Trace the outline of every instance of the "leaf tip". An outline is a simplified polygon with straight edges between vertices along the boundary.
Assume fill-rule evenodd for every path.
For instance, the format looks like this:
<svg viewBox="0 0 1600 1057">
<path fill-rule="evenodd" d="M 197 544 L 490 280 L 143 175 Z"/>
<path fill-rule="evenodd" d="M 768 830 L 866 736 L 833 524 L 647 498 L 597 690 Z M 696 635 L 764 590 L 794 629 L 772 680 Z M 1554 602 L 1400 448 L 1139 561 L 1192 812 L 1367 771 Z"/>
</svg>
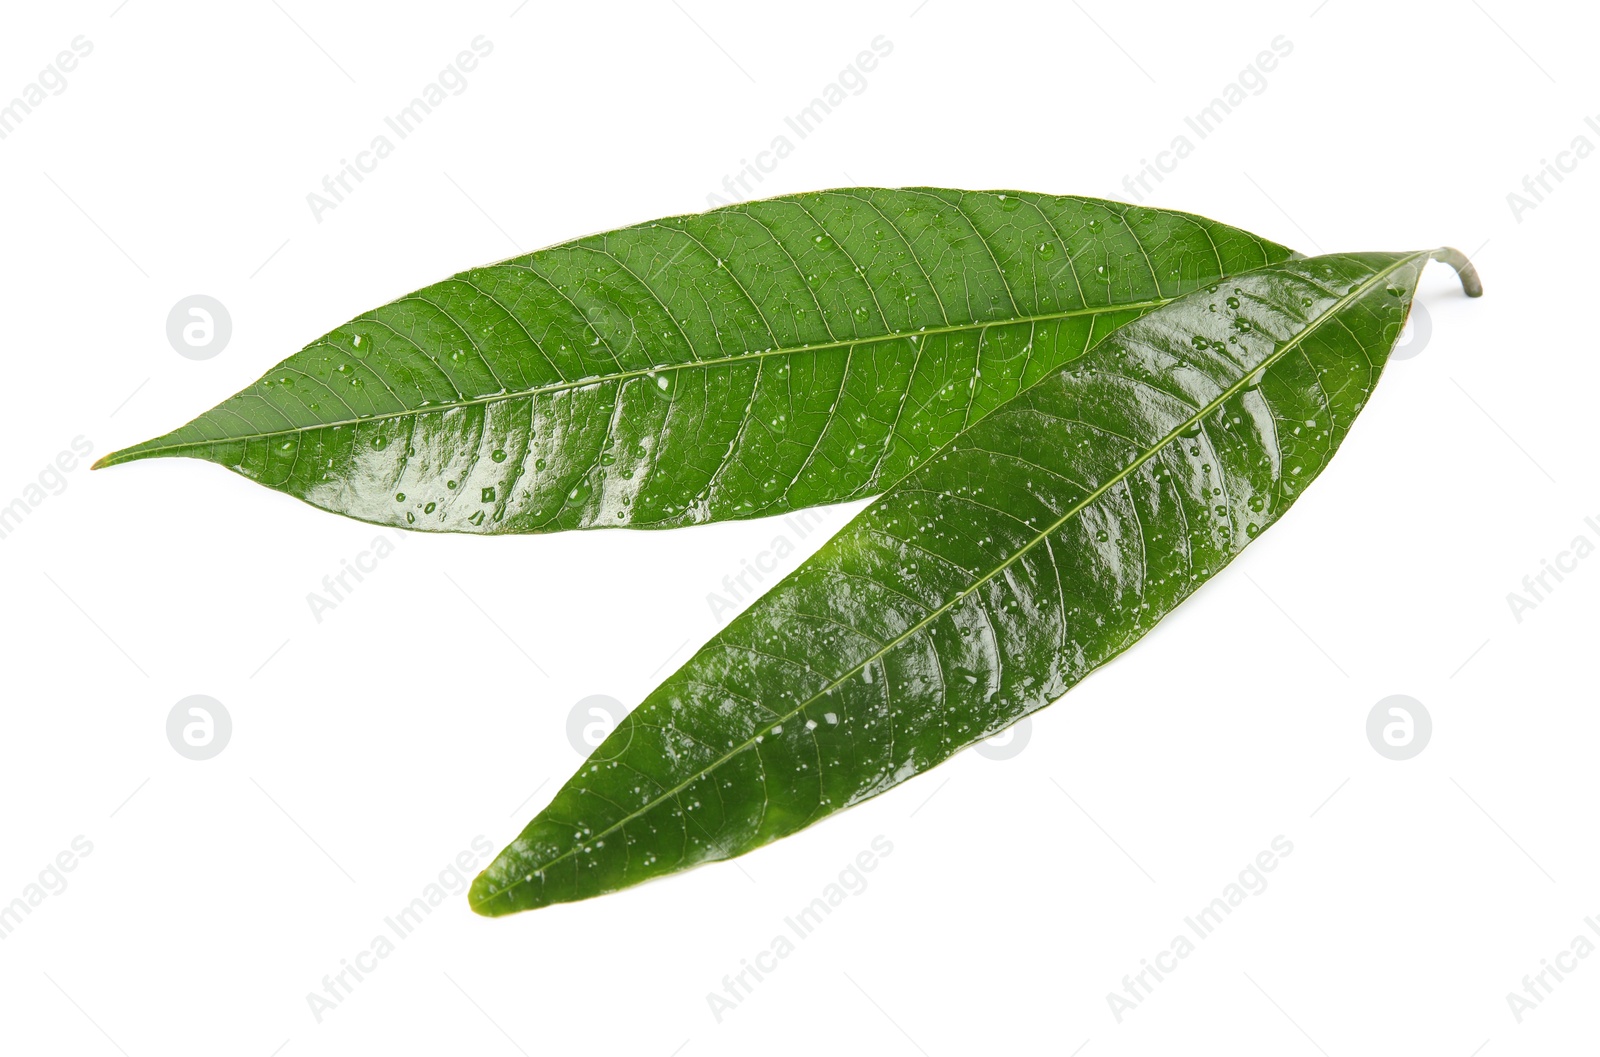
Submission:
<svg viewBox="0 0 1600 1057">
<path fill-rule="evenodd" d="M 98 470 L 143 458 L 145 454 L 140 450 L 142 446 L 137 446 L 121 449 L 104 455 L 91 465 L 91 470 Z"/>
<path fill-rule="evenodd" d="M 494 863 L 490 868 L 480 872 L 471 884 L 467 895 L 469 906 L 475 914 L 485 917 L 498 917 L 510 912 L 516 908 L 508 899 L 509 890 L 503 886 L 496 883 L 491 874 Z"/>
</svg>

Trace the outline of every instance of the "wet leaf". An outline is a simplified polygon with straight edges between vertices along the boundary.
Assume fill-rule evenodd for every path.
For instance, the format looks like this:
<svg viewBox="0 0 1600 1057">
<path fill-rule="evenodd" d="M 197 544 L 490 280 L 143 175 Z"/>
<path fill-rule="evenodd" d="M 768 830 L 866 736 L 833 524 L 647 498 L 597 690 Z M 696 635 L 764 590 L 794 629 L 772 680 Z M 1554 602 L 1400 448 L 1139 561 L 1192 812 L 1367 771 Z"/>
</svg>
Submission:
<svg viewBox="0 0 1600 1057">
<path fill-rule="evenodd" d="M 235 396 L 172 433 L 109 455 L 100 466 L 168 455 L 206 459 L 324 509 L 381 524 L 424 530 L 499 533 L 611 526 L 663 527 L 774 513 L 877 494 L 967 426 L 1122 323 L 1228 274 L 1288 258 L 1290 250 L 1201 217 L 1089 199 L 1010 192 L 855 188 L 759 201 L 595 235 L 457 275 L 369 312 L 319 338 Z"/>
<path fill-rule="evenodd" d="M 1284 262 L 1223 280 L 1130 323 L 971 426 L 871 505 L 801 567 L 735 619 L 626 718 L 471 888 L 473 909 L 496 915 L 599 895 L 699 864 L 740 855 L 894 787 L 1047 704 L 1136 641 L 1277 519 L 1324 468 L 1368 399 L 1402 326 L 1428 253 L 1336 255 Z M 1469 294 L 1480 292 L 1469 264 L 1455 250 L 1437 252 L 1460 270 Z"/>
</svg>

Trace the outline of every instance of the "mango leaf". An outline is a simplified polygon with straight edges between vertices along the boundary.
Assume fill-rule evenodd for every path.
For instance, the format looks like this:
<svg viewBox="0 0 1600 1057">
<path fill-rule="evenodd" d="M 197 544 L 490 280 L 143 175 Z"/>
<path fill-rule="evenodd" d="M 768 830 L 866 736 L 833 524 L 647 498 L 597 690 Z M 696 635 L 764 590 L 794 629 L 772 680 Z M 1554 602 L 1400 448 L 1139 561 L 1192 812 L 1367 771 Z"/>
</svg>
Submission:
<svg viewBox="0 0 1600 1057">
<path fill-rule="evenodd" d="M 99 467 L 164 455 L 203 458 L 322 508 L 371 522 L 422 530 L 501 533 L 612 526 L 664 527 L 773 513 L 876 494 L 966 427 L 1121 324 L 1223 276 L 1291 257 L 1286 248 L 1199 217 L 1096 200 L 1010 192 L 856 188 L 759 201 L 595 235 L 461 274 L 359 316 L 311 343 L 245 390 L 172 433 L 109 455 Z"/>
<path fill-rule="evenodd" d="M 1272 524 L 1323 469 L 1366 402 L 1406 317 L 1421 270 L 1431 255 L 1455 265 L 1469 294 L 1482 292 L 1469 263 L 1455 250 L 1346 254 L 1290 261 L 1231 277 L 1125 325 L 1092 350 L 991 412 L 878 499 L 793 573 L 729 624 L 631 713 L 471 887 L 470 904 L 481 914 L 497 915 L 599 895 L 702 863 L 740 855 L 892 788 L 1054 700 L 1133 643 Z"/>
</svg>

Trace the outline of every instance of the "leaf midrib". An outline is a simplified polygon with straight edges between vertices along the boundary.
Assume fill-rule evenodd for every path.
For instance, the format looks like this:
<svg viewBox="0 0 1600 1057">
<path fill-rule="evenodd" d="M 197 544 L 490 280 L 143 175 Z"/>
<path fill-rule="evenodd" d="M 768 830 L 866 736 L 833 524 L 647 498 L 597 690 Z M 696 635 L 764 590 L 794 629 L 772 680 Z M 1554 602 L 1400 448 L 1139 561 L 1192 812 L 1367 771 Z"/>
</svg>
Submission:
<svg viewBox="0 0 1600 1057">
<path fill-rule="evenodd" d="M 953 608 L 979 587 L 1005 570 L 1054 532 L 1160 452 L 1187 429 L 1200 422 L 1295 348 L 1337 313 L 1400 268 L 1420 258 L 1428 258 L 1429 252 L 1419 252 L 1402 257 L 1341 297 L 1320 316 L 1267 357 L 1258 366 L 1242 373 L 1237 381 L 1066 512 L 1013 553 L 947 601 L 786 714 L 777 717 L 758 732 L 688 778 L 593 836 L 601 840 L 663 801 L 672 798 L 756 744 L 756 738 L 764 736 L 774 727 L 793 719 Z M 577 853 L 570 849 L 540 865 L 535 875 L 541 875 L 556 863 Z M 527 882 L 518 879 L 479 903 L 483 906 Z"/>
<path fill-rule="evenodd" d="M 127 460 L 115 456 L 142 457 L 159 453 L 304 433 L 322 429 L 441 413 L 461 408 L 486 405 L 644 377 L 652 377 L 683 370 L 757 361 L 772 356 L 794 355 L 929 336 L 1111 313 L 1161 308 L 1186 294 L 1170 297 L 968 323 L 944 325 L 806 345 L 782 346 L 770 349 L 591 376 L 481 397 L 441 402 L 422 407 L 352 418 L 332 419 L 308 425 L 275 430 L 236 434 L 212 439 L 181 441 L 162 445 L 138 446 L 108 457 L 104 466 Z"/>
</svg>

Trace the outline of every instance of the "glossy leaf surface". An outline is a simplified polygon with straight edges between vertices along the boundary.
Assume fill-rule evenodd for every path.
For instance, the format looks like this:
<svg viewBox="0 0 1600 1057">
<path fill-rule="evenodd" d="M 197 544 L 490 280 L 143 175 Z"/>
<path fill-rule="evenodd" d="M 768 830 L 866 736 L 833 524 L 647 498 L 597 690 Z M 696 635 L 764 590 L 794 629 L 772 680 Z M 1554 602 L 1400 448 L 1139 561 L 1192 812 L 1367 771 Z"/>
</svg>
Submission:
<svg viewBox="0 0 1600 1057">
<path fill-rule="evenodd" d="M 993 411 L 877 500 L 801 567 L 742 613 L 628 716 L 520 835 L 473 884 L 470 901 L 479 913 L 495 915 L 593 896 L 761 846 L 901 783 L 1050 702 L 1134 642 L 1274 522 L 1325 466 L 1370 394 L 1402 325 L 1427 255 L 1374 253 L 1295 260 L 1233 277 L 1124 326 L 1088 353 Z M 1477 280 L 1459 253 L 1441 251 L 1476 294 Z"/>
<path fill-rule="evenodd" d="M 458 275 L 364 314 L 318 339 L 242 392 L 172 433 L 108 456 L 100 466 L 165 455 L 206 459 L 322 508 L 376 523 L 423 530 L 498 533 L 608 526 L 664 527 L 771 513 L 876 494 L 1003 401 L 1079 354 L 1116 326 L 1225 275 L 1286 259 L 1290 250 L 1201 217 L 1096 200 L 1009 192 L 855 188 L 758 201 L 599 234 Z"/>
</svg>

